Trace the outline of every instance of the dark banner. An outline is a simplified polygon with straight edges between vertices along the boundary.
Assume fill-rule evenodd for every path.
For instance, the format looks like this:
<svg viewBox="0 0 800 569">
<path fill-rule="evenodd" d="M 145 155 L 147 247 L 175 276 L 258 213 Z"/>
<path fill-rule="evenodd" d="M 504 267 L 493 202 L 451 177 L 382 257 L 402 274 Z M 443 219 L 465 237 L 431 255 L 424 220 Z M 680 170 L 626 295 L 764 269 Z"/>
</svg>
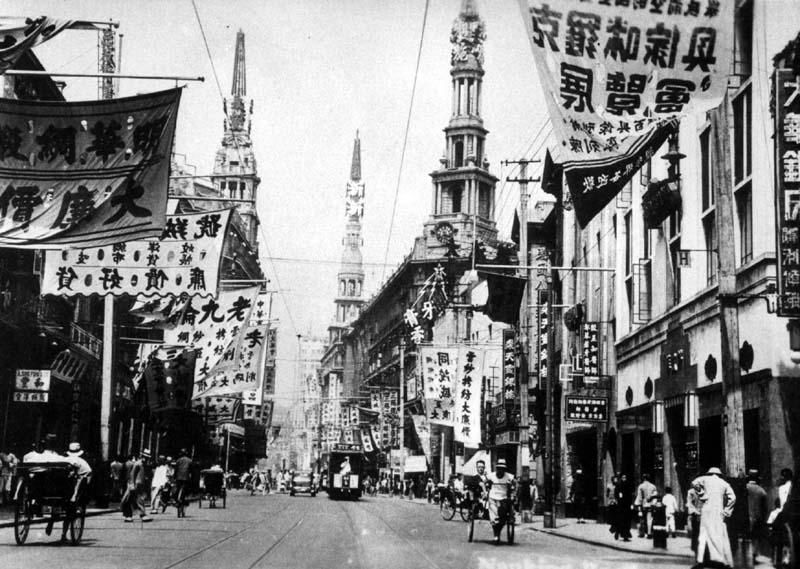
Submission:
<svg viewBox="0 0 800 569">
<path fill-rule="evenodd" d="M 191 401 L 195 360 L 195 351 L 183 351 L 173 359 L 163 360 L 152 356 L 144 374 L 146 382 L 149 408 L 153 411 L 160 411 L 174 409 L 187 409 Z"/>
<path fill-rule="evenodd" d="M 0 247 L 59 249 L 65 247 L 97 247 L 134 240 L 161 237 L 165 227 L 170 161 L 181 90 L 174 89 L 135 97 L 85 102 L 46 102 L 0 99 Z"/>
<path fill-rule="evenodd" d="M 527 280 L 519 277 L 494 273 L 479 272 L 479 275 L 486 278 L 489 292 L 487 302 L 483 310 L 485 314 L 495 322 L 503 322 L 509 324 L 514 324 L 519 321 L 520 308 Z"/>
</svg>

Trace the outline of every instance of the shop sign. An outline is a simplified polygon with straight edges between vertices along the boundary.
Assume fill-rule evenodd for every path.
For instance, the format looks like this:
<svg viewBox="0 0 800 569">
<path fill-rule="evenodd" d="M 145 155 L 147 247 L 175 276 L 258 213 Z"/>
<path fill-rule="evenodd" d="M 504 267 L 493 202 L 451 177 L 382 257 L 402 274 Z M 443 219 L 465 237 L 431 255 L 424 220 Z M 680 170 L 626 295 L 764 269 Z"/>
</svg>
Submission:
<svg viewBox="0 0 800 569">
<path fill-rule="evenodd" d="M 47 403 L 49 400 L 49 392 L 29 391 L 15 391 L 13 398 L 15 402 L 36 402 Z"/>
<path fill-rule="evenodd" d="M 777 262 L 779 268 L 777 272 L 778 315 L 784 317 L 800 317 L 800 79 L 789 69 L 778 69 L 775 73 L 775 112 L 776 190 Z"/>
<path fill-rule="evenodd" d="M 15 386 L 17 391 L 34 391 L 45 392 L 49 391 L 51 378 L 51 370 L 46 370 L 18 369 L 16 372 L 16 377 Z"/>
<path fill-rule="evenodd" d="M 608 421 L 608 398 L 586 397 L 574 397 L 566 396 L 565 415 L 565 420 L 570 421 L 595 422 L 604 422 Z"/>
<path fill-rule="evenodd" d="M 582 360 L 584 376 L 584 381 L 599 381 L 600 369 L 599 328 L 600 324 L 597 322 L 587 322 L 583 325 L 582 336 Z"/>
<path fill-rule="evenodd" d="M 509 402 L 514 401 L 517 397 L 517 379 L 516 358 L 515 335 L 514 330 L 508 329 L 503 330 L 503 346 L 502 350 L 503 356 L 503 400 Z"/>
<path fill-rule="evenodd" d="M 333 445 L 333 451 L 354 452 L 362 452 L 362 445 L 357 443 L 337 443 Z"/>
</svg>

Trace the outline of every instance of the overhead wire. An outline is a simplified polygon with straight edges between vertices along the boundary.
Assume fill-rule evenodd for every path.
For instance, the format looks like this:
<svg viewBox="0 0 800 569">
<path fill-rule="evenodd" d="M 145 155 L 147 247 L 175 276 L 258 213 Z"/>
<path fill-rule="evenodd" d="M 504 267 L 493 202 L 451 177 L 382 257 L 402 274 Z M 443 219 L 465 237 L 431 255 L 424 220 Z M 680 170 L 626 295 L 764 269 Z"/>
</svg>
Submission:
<svg viewBox="0 0 800 569">
<path fill-rule="evenodd" d="M 414 75 L 404 135 L 396 186 L 393 200 L 392 211 L 387 237 L 386 246 L 384 256 L 384 265 L 387 262 L 393 229 L 400 186 L 412 115 L 414 101 L 424 39 L 430 0 L 426 0 L 424 10 Z M 385 277 L 385 266 L 380 280 L 383 281 Z"/>
</svg>

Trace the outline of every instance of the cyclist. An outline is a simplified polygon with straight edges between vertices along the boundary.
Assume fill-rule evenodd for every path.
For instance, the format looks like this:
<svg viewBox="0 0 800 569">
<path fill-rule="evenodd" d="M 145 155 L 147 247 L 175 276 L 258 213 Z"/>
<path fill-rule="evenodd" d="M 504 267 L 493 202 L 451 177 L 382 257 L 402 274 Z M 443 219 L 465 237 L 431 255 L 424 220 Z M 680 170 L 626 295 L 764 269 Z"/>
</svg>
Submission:
<svg viewBox="0 0 800 569">
<path fill-rule="evenodd" d="M 507 472 L 507 462 L 503 459 L 499 459 L 495 466 L 495 471 L 487 476 L 487 482 L 489 487 L 488 496 L 488 508 L 490 521 L 493 529 L 494 537 L 493 542 L 498 545 L 500 538 L 500 533 L 507 517 L 512 514 L 511 509 L 516 489 L 516 482 L 513 475 Z"/>
</svg>

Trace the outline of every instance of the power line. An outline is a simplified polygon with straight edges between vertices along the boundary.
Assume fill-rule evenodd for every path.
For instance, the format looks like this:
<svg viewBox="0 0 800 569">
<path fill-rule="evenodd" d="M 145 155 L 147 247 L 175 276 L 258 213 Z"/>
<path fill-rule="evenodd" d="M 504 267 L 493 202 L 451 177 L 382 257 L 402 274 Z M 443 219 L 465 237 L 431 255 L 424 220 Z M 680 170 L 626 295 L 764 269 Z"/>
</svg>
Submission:
<svg viewBox="0 0 800 569">
<path fill-rule="evenodd" d="M 426 0 L 423 17 L 422 26 L 414 75 L 408 112 L 401 154 L 396 187 L 394 197 L 384 257 L 384 267 L 381 278 L 383 282 L 385 275 L 385 267 L 388 257 L 397 205 L 404 161 L 406 150 L 415 95 L 424 37 L 430 0 Z"/>
</svg>

